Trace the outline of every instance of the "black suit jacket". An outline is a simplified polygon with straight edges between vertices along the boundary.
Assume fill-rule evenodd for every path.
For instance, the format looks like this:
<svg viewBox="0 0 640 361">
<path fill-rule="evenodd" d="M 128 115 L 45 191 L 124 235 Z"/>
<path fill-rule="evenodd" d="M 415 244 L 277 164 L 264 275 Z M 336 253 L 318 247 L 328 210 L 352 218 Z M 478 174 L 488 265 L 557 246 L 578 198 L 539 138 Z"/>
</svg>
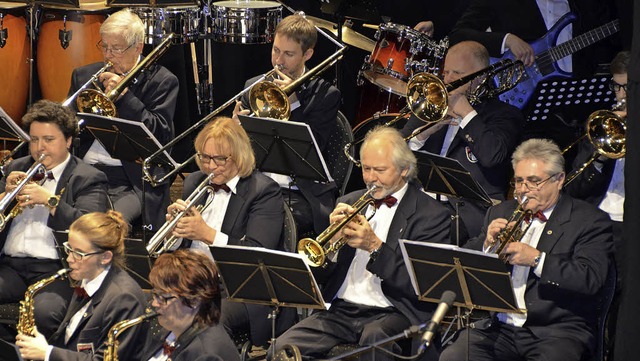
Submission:
<svg viewBox="0 0 640 361">
<path fill-rule="evenodd" d="M 584 200 L 598 207 L 605 196 L 613 176 L 616 160 L 606 159 L 600 170 L 596 169 L 596 165 L 594 161 L 588 166 L 570 183 L 565 186 L 570 195 L 576 198 Z M 582 167 L 595 152 L 594 148 L 589 141 L 580 142 L 580 147 L 577 155 L 573 163 L 572 172 L 574 172 Z"/>
<path fill-rule="evenodd" d="M 91 303 L 78 326 L 68 342 L 64 341 L 66 328 L 70 319 L 81 306 L 87 303 L 89 299 L 80 302 L 78 308 L 78 298 L 74 295 L 66 316 L 59 328 L 49 341 L 54 347 L 50 356 L 50 361 L 75 361 L 102 360 L 106 348 L 105 343 L 108 339 L 108 333 L 112 326 L 121 321 L 135 318 L 144 314 L 147 301 L 138 283 L 129 276 L 126 272 L 113 264 L 99 289 L 90 299 Z M 119 360 L 140 360 L 145 336 L 148 327 L 145 322 L 127 329 L 119 337 L 118 356 Z M 77 352 L 78 345 L 89 344 L 95 352 Z"/>
<path fill-rule="evenodd" d="M 55 194 L 60 196 L 60 201 L 54 216 L 50 215 L 47 224 L 51 229 L 62 231 L 69 229 L 71 223 L 84 214 L 92 212 L 105 212 L 110 208 L 107 191 L 107 179 L 104 173 L 92 167 L 87 165 L 75 156 L 71 156 L 69 161 L 57 183 Z M 27 171 L 35 161 L 30 155 L 11 161 L 6 170 L 7 175 L 14 171 Z M 0 234 L 0 249 L 3 249 L 12 219 Z M 4 192 L 6 185 L 6 176 L 0 180 L 0 192 Z"/>
<path fill-rule="evenodd" d="M 488 50 L 492 57 L 499 57 L 504 36 L 508 33 L 512 33 L 528 43 L 540 38 L 545 35 L 548 29 L 535 0 L 471 0 L 467 9 L 458 21 L 450 35 L 452 45 L 464 40 L 473 40 L 482 43 Z M 579 18 L 573 26 L 573 37 L 597 27 L 611 20 L 610 2 L 597 0 L 569 0 L 569 4 L 572 11 L 578 14 Z M 590 76 L 598 63 L 605 63 L 610 61 L 613 55 L 611 48 L 611 38 L 585 48 L 573 55 L 574 74 L 582 76 Z M 491 28 L 491 32 L 486 32 L 487 28 Z"/>
<path fill-rule="evenodd" d="M 138 76 L 136 80 L 128 87 L 128 91 L 114 102 L 119 118 L 142 122 L 153 134 L 162 145 L 174 138 L 174 127 L 173 120 L 178 94 L 178 81 L 175 75 L 162 66 L 152 64 L 147 70 Z M 122 161 L 124 170 L 137 195 L 144 204 L 144 221 L 153 224 L 155 229 L 165 222 L 164 211 L 169 203 L 169 183 L 152 188 L 147 182 L 143 195 L 142 188 L 142 170 L 141 163 L 135 162 Z M 104 65 L 100 62 L 78 68 L 73 71 L 69 96 L 76 92 L 87 80 Z M 78 157 L 83 158 L 89 149 L 94 140 L 93 136 L 87 131 L 82 131 L 80 135 L 80 147 L 78 151 Z M 72 107 L 77 110 L 74 101 Z"/>
<path fill-rule="evenodd" d="M 235 345 L 222 325 L 218 324 L 209 327 L 201 328 L 193 326 L 183 333 L 177 340 L 177 346 L 170 356 L 172 361 L 239 361 L 240 357 Z M 149 334 L 143 360 L 148 360 L 156 354 L 161 349 L 164 342 L 169 333 L 165 332 L 158 335 Z"/>
<path fill-rule="evenodd" d="M 527 311 L 527 319 L 524 325 L 538 337 L 564 337 L 577 339 L 587 345 L 593 345 L 593 334 L 597 316 L 596 310 L 599 295 L 605 283 L 613 249 L 611 222 L 607 214 L 583 201 L 574 199 L 563 193 L 545 226 L 536 248 L 546 254 L 540 279 L 531 272 L 528 279 L 525 297 Z M 486 227 L 496 218 L 509 218 L 517 206 L 516 200 L 509 200 L 489 209 L 485 221 L 485 231 L 475 239 L 468 243 L 467 247 L 481 250 L 486 234 Z"/>
<path fill-rule="evenodd" d="M 450 215 L 446 208 L 424 193 L 415 184 L 410 183 L 406 193 L 399 204 L 391 224 L 386 241 L 383 245 L 380 253 L 376 260 L 367 264 L 367 270 L 382 279 L 382 291 L 395 308 L 414 324 L 422 322 L 428 319 L 435 306 L 423 302 L 419 302 L 412 285 L 403 258 L 398 239 L 406 239 L 416 241 L 443 243 L 449 243 Z M 335 296 L 345 280 L 356 250 L 348 246 L 344 246 L 339 252 L 337 261 L 328 265 L 326 270 L 314 269 L 314 273 L 318 274 L 320 280 L 326 279 L 323 295 L 326 302 L 330 302 Z M 340 198 L 338 202 L 352 204 L 366 192 L 362 190 L 353 192 Z"/>
<path fill-rule="evenodd" d="M 303 84 L 296 92 L 300 106 L 292 111 L 290 121 L 302 122 L 309 125 L 316 141 L 326 160 L 327 159 L 325 150 L 331 134 L 336 129 L 338 109 L 341 101 L 341 95 L 340 91 L 322 78 L 317 78 Z M 306 179 L 298 178 L 295 181 L 300 191 L 311 206 L 315 231 L 320 233 L 329 225 L 328 221 L 335 199 L 337 191 L 335 182 L 323 184 Z M 249 95 L 247 92 L 242 99 L 243 108 L 249 109 Z M 255 77 L 245 83 L 246 88 L 260 78 Z"/>
</svg>

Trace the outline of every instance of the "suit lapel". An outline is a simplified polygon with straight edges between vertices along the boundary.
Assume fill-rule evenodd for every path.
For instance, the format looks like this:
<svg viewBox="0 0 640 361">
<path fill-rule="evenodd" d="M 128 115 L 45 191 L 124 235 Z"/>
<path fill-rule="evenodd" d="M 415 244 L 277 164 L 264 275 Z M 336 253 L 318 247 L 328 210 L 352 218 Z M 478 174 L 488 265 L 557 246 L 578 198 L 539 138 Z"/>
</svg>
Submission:
<svg viewBox="0 0 640 361">
<path fill-rule="evenodd" d="M 67 165 L 63 171 L 60 178 L 57 182 L 55 193 L 56 195 L 60 195 L 62 190 L 66 187 L 73 172 L 77 165 L 76 159 L 72 154 L 69 161 Z"/>
<path fill-rule="evenodd" d="M 550 253 L 555 245 L 563 234 L 564 224 L 570 221 L 570 217 L 572 206 L 572 202 L 570 198 L 562 194 L 554 210 L 549 219 L 546 223 L 542 234 L 540 237 L 537 247 L 541 252 Z"/>
<path fill-rule="evenodd" d="M 246 195 L 248 191 L 247 178 L 240 178 L 240 179 L 236 187 L 236 193 L 232 193 L 225 213 L 223 222 L 221 227 L 221 231 L 226 234 L 231 234 L 240 213 L 246 201 Z"/>
<path fill-rule="evenodd" d="M 395 250 L 398 246 L 399 242 L 397 241 L 405 234 L 408 217 L 416 212 L 416 202 L 418 189 L 415 188 L 415 184 L 409 183 L 407 190 L 401 201 L 399 203 L 393 218 L 387 235 L 386 244 Z"/>
</svg>

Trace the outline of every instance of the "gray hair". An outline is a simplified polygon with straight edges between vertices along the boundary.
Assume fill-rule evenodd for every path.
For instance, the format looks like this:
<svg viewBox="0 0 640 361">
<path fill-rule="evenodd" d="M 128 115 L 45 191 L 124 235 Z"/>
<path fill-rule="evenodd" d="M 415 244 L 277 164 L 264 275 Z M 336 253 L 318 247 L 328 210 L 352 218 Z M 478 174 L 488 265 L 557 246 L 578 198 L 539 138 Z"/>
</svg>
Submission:
<svg viewBox="0 0 640 361">
<path fill-rule="evenodd" d="M 126 8 L 109 16 L 103 23 L 100 28 L 100 35 L 120 35 L 124 37 L 128 45 L 130 46 L 144 42 L 145 30 L 143 22 L 139 17 L 128 8 Z"/>
<path fill-rule="evenodd" d="M 542 161 L 546 166 L 546 174 L 551 175 L 564 172 L 564 158 L 560 149 L 554 142 L 548 139 L 530 139 L 520 144 L 515 150 L 512 155 L 512 165 L 514 170 L 518 162 L 529 159 L 534 159 Z"/>
<path fill-rule="evenodd" d="M 416 178 L 417 176 L 417 161 L 415 156 L 404 139 L 401 134 L 397 129 L 386 126 L 378 126 L 367 133 L 360 149 L 360 158 L 362 158 L 362 151 L 369 143 L 376 139 L 381 138 L 387 143 L 392 146 L 392 152 L 391 156 L 393 164 L 400 172 L 406 169 L 407 173 L 404 179 L 408 182 Z"/>
</svg>

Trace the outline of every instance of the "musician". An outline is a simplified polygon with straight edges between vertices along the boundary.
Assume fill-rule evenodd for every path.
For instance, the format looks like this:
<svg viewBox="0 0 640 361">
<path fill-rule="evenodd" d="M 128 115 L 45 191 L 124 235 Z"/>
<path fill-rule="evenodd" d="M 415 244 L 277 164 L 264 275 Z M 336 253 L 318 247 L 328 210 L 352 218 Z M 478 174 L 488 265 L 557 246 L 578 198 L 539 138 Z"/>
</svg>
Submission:
<svg viewBox="0 0 640 361">
<path fill-rule="evenodd" d="M 103 173 L 85 164 L 78 158 L 70 155 L 69 151 L 73 138 L 77 131 L 77 122 L 73 112 L 57 103 L 41 100 L 32 105 L 22 119 L 22 125 L 30 137 L 29 147 L 30 155 L 13 160 L 5 170 L 8 175 L 0 180 L 1 197 L 14 192 L 20 180 L 26 176 L 26 172 L 40 156 L 45 155 L 42 164 L 47 171 L 34 176 L 20 191 L 5 213 L 6 217 L 16 204 L 23 211 L 13 219 L 9 220 L 0 234 L 0 303 L 13 303 L 23 299 L 28 286 L 39 280 L 50 276 L 62 268 L 53 231 L 66 231 L 73 221 L 85 213 L 96 211 L 106 211 L 109 206 L 107 192 L 107 179 Z M 62 320 L 71 295 L 68 282 L 60 280 L 49 285 L 35 295 L 35 319 L 40 331 L 48 337 L 55 331 Z"/>
<path fill-rule="evenodd" d="M 346 343 L 367 345 L 401 332 L 410 326 L 429 319 L 432 305 L 419 302 L 411 284 L 399 244 L 399 239 L 445 243 L 449 241 L 450 215 L 446 208 L 422 192 L 415 183 L 416 170 L 416 159 L 397 130 L 380 126 L 367 134 L 360 152 L 364 182 L 369 187 L 378 186 L 372 195 L 379 207 L 374 215 L 375 206 L 367 206 L 365 216 L 374 216 L 369 220 L 363 215 L 358 215 L 337 234 L 348 238 L 348 242 L 324 270 L 318 269 L 318 280 L 326 282 L 323 291 L 325 302 L 332 302 L 329 310 L 315 313 L 295 325 L 276 340 L 276 348 L 291 344 L 298 347 L 303 356 L 320 358 L 335 345 Z M 355 210 L 350 205 L 364 194 L 364 190 L 354 192 L 340 198 L 329 219 L 333 225 Z M 392 360 L 389 355 L 378 352 L 375 356 L 376 360 Z M 401 352 L 398 344 L 387 347 L 397 353 Z M 369 359 L 374 355 L 368 354 L 362 359 Z"/>
<path fill-rule="evenodd" d="M 105 172 L 109 179 L 109 194 L 115 210 L 121 212 L 127 221 L 131 224 L 144 213 L 142 219 L 145 224 L 152 224 L 154 229 L 160 226 L 164 221 L 163 211 L 169 203 L 169 184 L 152 187 L 148 184 L 143 188 L 142 171 L 141 162 L 132 162 L 113 158 L 87 130 L 81 132 L 78 154 L 84 161 Z M 172 139 L 174 132 L 173 118 L 178 94 L 178 79 L 165 68 L 159 65 L 151 65 L 131 83 L 124 90 L 114 103 L 120 118 L 143 123 L 162 144 Z M 145 32 L 145 27 L 140 18 L 128 9 L 124 9 L 109 16 L 100 27 L 101 40 L 97 45 L 104 55 L 104 62 L 111 61 L 114 65 L 99 76 L 99 82 L 106 94 L 113 89 L 140 62 Z M 104 66 L 103 61 L 78 68 L 73 71 L 69 96 L 73 94 Z"/>
<path fill-rule="evenodd" d="M 568 361 L 590 359 L 594 356 L 595 344 L 594 328 L 596 323 L 599 294 L 605 283 L 613 249 L 610 221 L 606 214 L 590 204 L 573 198 L 562 190 L 565 178 L 563 157 L 558 147 L 551 140 L 531 139 L 522 143 L 513 153 L 514 183 L 517 200 L 509 200 L 489 209 L 482 234 L 468 243 L 468 247 L 487 252 L 496 242 L 499 232 L 505 229 L 507 222 L 519 202 L 528 197 L 523 209 L 536 213 L 529 221 L 531 225 L 520 241 L 510 242 L 503 251 L 513 268 L 511 275 L 518 307 L 526 310 L 524 314 L 510 313 L 498 313 L 493 319 L 476 322 L 475 327 L 459 332 L 455 341 L 443 350 L 440 361 L 463 360 L 468 353 L 475 360 L 543 359 Z"/>
<path fill-rule="evenodd" d="M 446 118 L 427 130 L 410 139 L 410 147 L 414 150 L 426 151 L 457 160 L 473 177 L 492 199 L 505 200 L 510 172 L 509 157 L 519 142 L 524 128 L 524 118 L 520 110 L 495 98 L 481 99 L 479 104 L 471 104 L 469 100 L 469 92 L 474 90 L 482 77 L 477 79 L 452 91 L 449 95 L 449 106 Z M 465 41 L 452 46 L 447 52 L 444 65 L 444 82 L 447 84 L 490 66 L 486 48 L 477 42 Z M 454 209 L 459 208 L 461 220 L 469 235 L 477 234 L 480 230 L 486 209 L 486 205 L 481 205 L 478 201 L 468 200 L 456 207 L 453 199 L 448 201 Z M 402 131 L 404 136 L 408 136 L 424 123 L 412 115 Z"/>
<path fill-rule="evenodd" d="M 305 64 L 313 55 L 317 37 L 317 32 L 312 22 L 301 15 L 295 14 L 285 18 L 277 25 L 271 55 L 271 62 L 276 71 L 277 77 L 272 81 L 282 88 L 304 75 L 308 70 Z M 301 85 L 289 98 L 291 109 L 290 121 L 303 122 L 309 125 L 319 147 L 326 159 L 327 149 L 330 134 L 335 130 L 337 114 L 341 99 L 340 91 L 322 78 L 317 78 Z M 281 185 L 284 198 L 289 203 L 296 221 L 299 236 L 314 233 L 319 233 L 328 226 L 328 216 L 335 201 L 336 187 L 334 182 L 323 184 L 300 178 L 292 179 L 285 175 L 271 174 L 269 175 Z M 249 114 L 249 93 L 242 98 L 242 104 L 237 104 L 234 114 Z M 254 83 L 258 77 L 246 81 L 245 88 Z"/>
<path fill-rule="evenodd" d="M 285 250 L 281 238 L 284 221 L 283 201 L 279 186 L 270 178 L 255 170 L 255 159 L 248 136 L 242 127 L 234 120 L 230 118 L 220 117 L 207 124 L 195 138 L 196 160 L 201 170 L 189 175 L 184 182 L 183 199 L 187 199 L 194 191 L 211 173 L 216 174 L 211 182 L 214 189 L 214 195 L 200 199 L 178 222 L 171 234 L 183 239 L 179 247 L 195 249 L 211 257 L 209 245 L 223 246 L 230 245 Z M 236 330 L 249 328 L 255 345 L 265 345 L 271 334 L 270 322 L 267 318 L 271 308 L 264 306 L 222 301 L 222 323 L 232 333 Z M 167 222 L 172 220 L 174 215 L 184 211 L 188 205 L 184 200 L 178 200 L 167 208 Z M 194 206 L 209 203 L 205 210 L 200 211 Z"/>
<path fill-rule="evenodd" d="M 128 225 L 119 212 L 109 211 L 105 213 L 97 212 L 86 214 L 77 219 L 70 227 L 68 241 L 64 245 L 68 263 L 71 269 L 70 278 L 79 282 L 66 315 L 55 334 L 48 340 L 38 331 L 34 337 L 22 334 L 17 335 L 17 341 L 22 357 L 29 360 L 67 361 L 76 360 L 102 360 L 109 331 L 116 323 L 143 315 L 146 303 L 145 297 L 139 285 L 124 269 L 124 239 L 128 232 Z M 147 329 L 147 325 L 138 325 L 130 328 L 118 336 L 118 360 L 140 360 L 142 343 Z"/>
<path fill-rule="evenodd" d="M 214 263 L 203 253 L 180 249 L 173 253 L 162 254 L 156 261 L 149 277 L 153 290 L 153 306 L 158 314 L 158 322 L 166 331 L 155 337 L 150 332 L 143 360 L 165 360 L 170 357 L 174 361 L 185 360 L 241 360 L 236 347 L 225 330 L 219 323 L 221 312 L 221 299 L 219 277 Z"/>
<path fill-rule="evenodd" d="M 599 26 L 611 20 L 611 4 L 598 0 L 571 1 L 529 0 L 515 2 L 508 0 L 471 0 L 468 7 L 454 27 L 450 35 L 451 44 L 466 40 L 473 40 L 482 43 L 488 50 L 492 57 L 500 57 L 509 49 L 517 59 L 522 60 L 528 67 L 534 63 L 536 53 L 547 49 L 549 45 L 542 49 L 533 49 L 530 43 L 543 37 L 562 16 L 571 11 L 577 14 L 580 19 L 569 26 L 555 30 L 559 31 L 557 44 L 561 44 L 583 33 Z M 557 65 L 563 70 L 579 76 L 592 76 L 598 63 L 607 63 L 613 55 L 610 50 L 615 46 L 608 39 L 592 45 L 574 54 L 559 60 Z M 492 30 L 487 32 L 488 27 Z"/>
</svg>

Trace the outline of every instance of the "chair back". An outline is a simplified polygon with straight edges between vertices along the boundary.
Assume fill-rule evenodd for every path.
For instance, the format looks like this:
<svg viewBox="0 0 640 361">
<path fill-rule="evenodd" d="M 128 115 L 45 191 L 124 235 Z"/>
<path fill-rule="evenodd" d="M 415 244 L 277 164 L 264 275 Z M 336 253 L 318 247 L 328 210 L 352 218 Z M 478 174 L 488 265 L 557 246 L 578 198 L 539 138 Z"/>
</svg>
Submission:
<svg viewBox="0 0 640 361">
<path fill-rule="evenodd" d="M 607 358 L 607 345 L 606 340 L 607 318 L 613 302 L 616 291 L 617 274 L 616 263 L 612 260 L 610 264 L 606 281 L 600 295 L 600 303 L 599 301 L 596 335 L 596 353 L 592 359 L 596 361 L 605 361 Z"/>
<path fill-rule="evenodd" d="M 344 153 L 344 149 L 345 145 L 354 141 L 354 137 L 350 123 L 342 113 L 338 111 L 337 118 L 337 126 L 330 136 L 325 151 L 325 159 L 328 169 L 334 180 L 341 196 L 345 193 L 346 181 L 349 177 L 353 168 L 353 164 Z M 350 150 L 352 157 L 354 152 L 352 146 Z"/>
<path fill-rule="evenodd" d="M 297 244 L 298 238 L 297 233 L 297 229 L 294 217 L 291 210 L 288 205 L 286 201 L 283 202 L 284 212 L 284 221 L 282 234 L 282 238 L 284 246 L 285 251 L 292 252 L 297 252 Z"/>
</svg>

